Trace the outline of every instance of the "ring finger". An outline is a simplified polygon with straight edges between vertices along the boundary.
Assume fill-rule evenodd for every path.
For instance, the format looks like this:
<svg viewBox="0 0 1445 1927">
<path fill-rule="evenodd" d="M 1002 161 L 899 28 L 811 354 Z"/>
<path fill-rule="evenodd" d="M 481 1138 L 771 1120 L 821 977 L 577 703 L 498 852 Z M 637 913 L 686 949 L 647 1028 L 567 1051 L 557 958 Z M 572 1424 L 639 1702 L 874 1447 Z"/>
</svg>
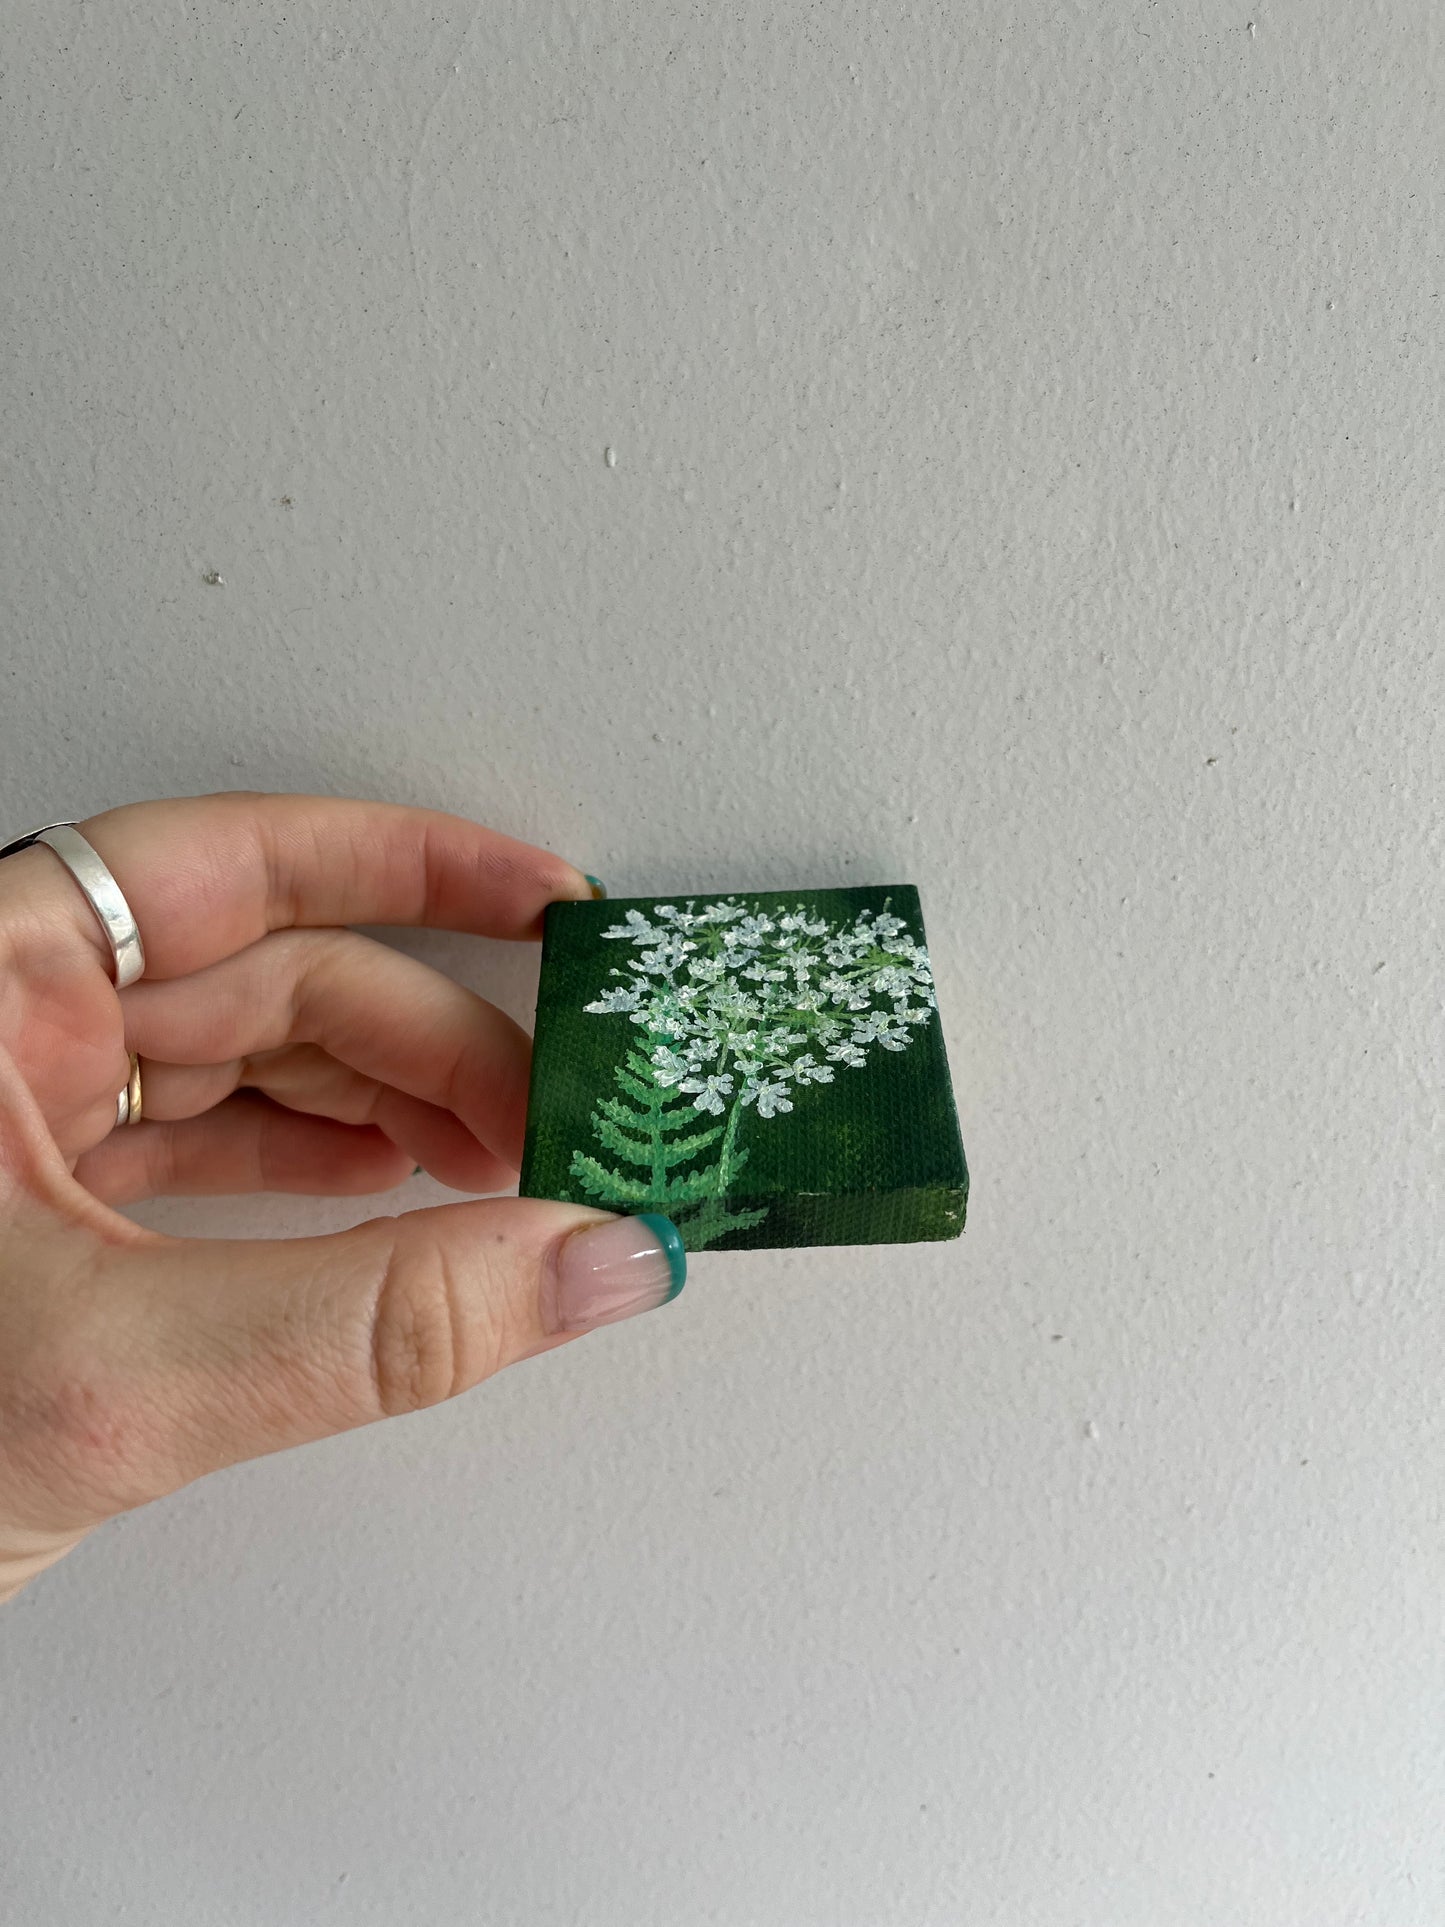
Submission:
<svg viewBox="0 0 1445 1927">
<path fill-rule="evenodd" d="M 285 1109 L 257 1095 L 242 1094 L 186 1121 L 144 1123 L 136 1130 L 118 1129 L 76 1162 L 74 1179 L 101 1201 L 120 1206 L 163 1195 L 229 1195 L 267 1191 L 330 1196 L 377 1194 L 405 1181 L 413 1161 L 378 1129 L 352 1127 Z"/>
<path fill-rule="evenodd" d="M 251 1089 L 287 1109 L 355 1127 L 373 1126 L 432 1175 L 453 1188 L 477 1194 L 505 1189 L 514 1174 L 506 1162 L 483 1145 L 453 1113 L 355 1070 L 316 1045 L 301 1044 L 219 1064 L 174 1064 L 148 1058 L 144 1062 L 144 1117 L 157 1123 L 195 1119 L 239 1092 Z"/>
</svg>

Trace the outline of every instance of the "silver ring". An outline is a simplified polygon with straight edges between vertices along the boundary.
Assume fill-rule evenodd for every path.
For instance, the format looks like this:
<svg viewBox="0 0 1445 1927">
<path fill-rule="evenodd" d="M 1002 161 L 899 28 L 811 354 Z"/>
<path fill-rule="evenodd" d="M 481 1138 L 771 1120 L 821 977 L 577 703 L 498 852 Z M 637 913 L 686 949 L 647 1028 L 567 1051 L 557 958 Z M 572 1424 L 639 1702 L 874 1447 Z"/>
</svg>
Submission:
<svg viewBox="0 0 1445 1927">
<path fill-rule="evenodd" d="M 116 1129 L 128 1125 L 130 1118 L 130 1091 L 128 1084 L 120 1089 L 117 1100 Z"/>
<path fill-rule="evenodd" d="M 67 867 L 90 904 L 104 932 L 112 954 L 116 988 L 121 989 L 141 978 L 145 965 L 141 936 L 134 916 L 110 869 L 72 823 L 50 824 L 0 846 L 0 859 L 38 843 L 46 843 Z"/>
</svg>

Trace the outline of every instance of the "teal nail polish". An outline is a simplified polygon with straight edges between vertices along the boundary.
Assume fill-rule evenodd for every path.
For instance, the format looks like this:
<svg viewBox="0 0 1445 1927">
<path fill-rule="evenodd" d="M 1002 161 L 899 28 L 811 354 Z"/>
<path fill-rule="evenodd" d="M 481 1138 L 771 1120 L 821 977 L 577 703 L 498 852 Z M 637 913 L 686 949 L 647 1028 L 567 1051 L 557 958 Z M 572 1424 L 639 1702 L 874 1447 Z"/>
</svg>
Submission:
<svg viewBox="0 0 1445 1927">
<path fill-rule="evenodd" d="M 671 1302 L 682 1290 L 686 1279 L 687 1267 L 686 1251 L 680 1231 L 672 1221 L 663 1215 L 654 1213 L 637 1214 L 638 1222 L 645 1224 L 658 1239 L 666 1255 L 672 1277 L 672 1285 L 666 1302 Z"/>
<path fill-rule="evenodd" d="M 665 1217 L 651 1214 L 637 1217 L 611 1217 L 586 1223 L 563 1239 L 550 1264 L 544 1267 L 538 1309 L 545 1330 L 552 1335 L 577 1333 L 626 1319 L 669 1303 L 676 1297 L 684 1279 L 685 1259 L 678 1229 Z"/>
<path fill-rule="evenodd" d="M 606 899 L 608 893 L 606 887 L 599 878 L 584 873 L 585 879 L 591 887 L 593 897 L 596 901 Z"/>
</svg>

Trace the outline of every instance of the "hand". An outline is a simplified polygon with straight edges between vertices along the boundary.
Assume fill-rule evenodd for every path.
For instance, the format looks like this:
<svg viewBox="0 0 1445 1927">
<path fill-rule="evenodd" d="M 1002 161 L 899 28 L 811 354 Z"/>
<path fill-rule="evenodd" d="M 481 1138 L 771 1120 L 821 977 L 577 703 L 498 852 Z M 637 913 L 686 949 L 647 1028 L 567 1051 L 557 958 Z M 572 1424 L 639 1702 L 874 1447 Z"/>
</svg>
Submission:
<svg viewBox="0 0 1445 1927">
<path fill-rule="evenodd" d="M 473 1193 L 505 1189 L 521 1162 L 530 1054 L 527 1036 L 499 1010 L 430 968 L 343 926 L 354 923 L 427 925 L 509 939 L 536 939 L 548 901 L 590 897 L 588 879 L 555 856 L 449 816 L 383 805 L 295 797 L 231 795 L 119 808 L 80 826 L 124 891 L 146 946 L 145 977 L 117 994 L 106 937 L 85 896 L 53 852 L 38 845 L 0 861 L 0 1600 L 63 1554 L 94 1526 L 222 1466 L 438 1402 L 583 1330 L 667 1301 L 681 1284 L 682 1245 L 666 1222 L 518 1198 L 447 1205 L 369 1222 L 339 1235 L 278 1242 L 176 1240 L 141 1229 L 112 1207 L 158 1194 L 284 1191 L 352 1196 L 396 1186 L 420 1163 L 445 1184 Z M 115 1109 L 135 1051 L 142 1061 L 143 1123 L 117 1130 Z"/>
</svg>

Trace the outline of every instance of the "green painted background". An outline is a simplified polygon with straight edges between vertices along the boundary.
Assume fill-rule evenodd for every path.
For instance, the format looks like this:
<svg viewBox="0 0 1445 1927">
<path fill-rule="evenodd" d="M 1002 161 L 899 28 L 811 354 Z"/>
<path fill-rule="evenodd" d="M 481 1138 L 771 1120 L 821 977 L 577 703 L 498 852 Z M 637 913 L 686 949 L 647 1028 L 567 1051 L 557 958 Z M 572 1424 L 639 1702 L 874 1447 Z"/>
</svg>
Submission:
<svg viewBox="0 0 1445 1927">
<path fill-rule="evenodd" d="M 770 1207 L 764 1223 L 722 1237 L 712 1249 L 914 1241 L 955 1237 L 963 1230 L 968 1180 L 940 1022 L 936 1016 L 900 1054 L 873 1047 L 864 1068 L 835 1067 L 835 1082 L 792 1092 L 794 1112 L 770 1119 L 747 1115 L 738 1142 L 751 1156 L 728 1200 L 736 1208 Z M 547 910 L 521 1195 L 591 1203 L 569 1168 L 576 1149 L 613 1161 L 593 1137 L 589 1115 L 600 1098 L 618 1093 L 612 1069 L 642 1036 L 625 1014 L 584 1014 L 583 1006 L 613 982 L 611 968 L 627 968 L 637 953 L 630 943 L 601 936 L 631 908 L 650 916 L 659 901 L 684 907 L 688 899 L 676 896 L 555 904 Z M 712 892 L 696 898 L 698 904 L 729 896 L 772 915 L 801 906 L 834 925 L 851 925 L 862 909 L 892 909 L 919 943 L 925 940 L 918 894 L 911 885 L 800 892 Z"/>
</svg>

